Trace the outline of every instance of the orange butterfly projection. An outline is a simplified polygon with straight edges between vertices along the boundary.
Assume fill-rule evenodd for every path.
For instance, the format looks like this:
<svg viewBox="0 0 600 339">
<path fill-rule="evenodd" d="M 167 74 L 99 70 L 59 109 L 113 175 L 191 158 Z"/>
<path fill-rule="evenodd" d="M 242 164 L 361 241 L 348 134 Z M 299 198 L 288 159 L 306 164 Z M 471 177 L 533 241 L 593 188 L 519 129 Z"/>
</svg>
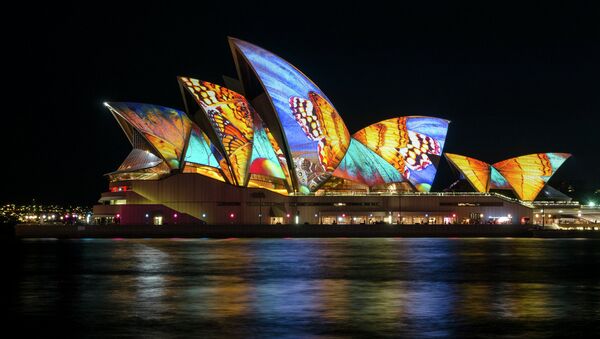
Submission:
<svg viewBox="0 0 600 339">
<path fill-rule="evenodd" d="M 245 98 L 240 94 L 219 85 L 191 78 L 179 77 L 180 82 L 193 96 L 205 113 L 210 123 L 214 128 L 228 160 L 237 185 L 243 186 L 247 185 L 249 164 L 251 156 L 254 130 L 253 125 L 253 119 L 254 111 Z"/>
<path fill-rule="evenodd" d="M 412 131 L 407 129 L 407 117 L 401 117 L 385 120 L 371 125 L 359 131 L 353 135 L 353 138 L 359 141 L 379 155 L 394 166 L 406 179 L 410 179 L 410 170 L 417 171 L 421 171 L 433 163 L 427 154 L 441 155 L 441 146 L 439 142 L 432 137 Z"/>
<path fill-rule="evenodd" d="M 446 156 L 450 163 L 458 169 L 473 186 L 478 192 L 488 192 L 490 187 L 490 172 L 493 168 L 498 171 L 504 180 L 506 180 L 519 199 L 527 201 L 533 201 L 551 177 L 556 171 L 571 155 L 566 153 L 540 153 L 525 155 L 498 162 L 492 165 L 486 163 L 475 159 L 460 155 L 446 153 Z M 497 186 L 492 183 L 492 186 Z"/>
<path fill-rule="evenodd" d="M 491 165 L 498 170 L 511 186 L 520 199 L 529 201 L 534 200 L 550 178 L 555 172 L 571 155 L 566 153 L 538 153 L 517 157 L 499 162 Z"/>
<path fill-rule="evenodd" d="M 488 192 L 490 184 L 490 165 L 482 161 L 461 155 L 453 154 L 445 152 L 445 155 L 448 161 L 461 172 L 470 184 L 479 192 Z"/>
<path fill-rule="evenodd" d="M 350 135 L 345 126 L 341 118 L 333 106 L 324 98 L 317 93 L 312 91 L 308 93 L 308 99 L 294 96 L 290 97 L 289 102 L 290 107 L 295 119 L 309 139 L 314 141 L 318 141 L 318 153 L 320 168 L 314 164 L 307 164 L 308 159 L 296 158 L 296 171 L 300 180 L 312 190 L 321 185 L 337 167 L 344 156 L 350 143 Z"/>
</svg>

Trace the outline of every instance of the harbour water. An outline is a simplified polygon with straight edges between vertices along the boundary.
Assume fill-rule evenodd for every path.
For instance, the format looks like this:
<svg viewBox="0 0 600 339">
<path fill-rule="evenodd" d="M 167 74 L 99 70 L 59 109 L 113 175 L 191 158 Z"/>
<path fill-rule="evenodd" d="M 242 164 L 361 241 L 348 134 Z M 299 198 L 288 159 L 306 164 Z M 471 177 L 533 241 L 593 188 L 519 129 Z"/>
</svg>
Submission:
<svg viewBox="0 0 600 339">
<path fill-rule="evenodd" d="M 401 238 L 358 239 L 334 238 L 329 239 L 139 239 L 24 240 L 2 245 L 2 260 L 4 269 L 3 286 L 7 324 L 24 334 L 103 337 L 108 336 L 163 337 L 199 336 L 208 337 L 288 337 L 292 338 L 383 337 L 506 337 L 591 336 L 600 332 L 600 240 L 570 239 L 491 239 Z"/>
</svg>

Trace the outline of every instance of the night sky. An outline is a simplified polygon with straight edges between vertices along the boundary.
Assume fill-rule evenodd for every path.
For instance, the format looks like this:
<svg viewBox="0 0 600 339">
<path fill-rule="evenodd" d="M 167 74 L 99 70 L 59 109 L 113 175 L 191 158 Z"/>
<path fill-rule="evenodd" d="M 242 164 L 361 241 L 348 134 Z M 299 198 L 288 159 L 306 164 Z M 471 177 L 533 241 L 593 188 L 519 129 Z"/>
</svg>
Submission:
<svg viewBox="0 0 600 339">
<path fill-rule="evenodd" d="M 373 1 L 327 5 L 322 1 L 267 4 L 249 0 L 244 4 L 221 1 L 219 6 L 201 2 L 160 5 L 146 1 L 127 5 L 105 1 L 42 6 L 28 4 L 4 15 L 10 18 L 2 23 L 7 38 L 3 51 L 10 95 L 5 90 L 2 141 L 5 154 L 1 168 L 3 180 L 0 202 L 72 203 L 93 204 L 109 184 L 103 174 L 115 170 L 132 148 L 112 115 L 101 104 L 105 101 L 131 101 L 152 103 L 184 109 L 175 76 L 184 75 L 222 84 L 222 75 L 236 76 L 226 36 L 241 38 L 278 54 L 308 75 L 331 99 L 352 133 L 374 122 L 399 115 L 429 115 L 451 120 L 445 151 L 471 156 L 491 163 L 511 157 L 536 152 L 568 152 L 573 154 L 550 182 L 556 187 L 566 180 L 575 185 L 577 196 L 584 200 L 588 193 L 600 187 L 600 94 L 600 40 L 599 13 L 594 7 L 576 6 L 569 2 L 551 6 L 543 2 L 529 7 L 494 4 L 473 4 L 457 7 L 453 4 L 426 1 L 390 9 Z M 433 189 L 447 187 L 456 178 L 443 159 Z"/>
</svg>

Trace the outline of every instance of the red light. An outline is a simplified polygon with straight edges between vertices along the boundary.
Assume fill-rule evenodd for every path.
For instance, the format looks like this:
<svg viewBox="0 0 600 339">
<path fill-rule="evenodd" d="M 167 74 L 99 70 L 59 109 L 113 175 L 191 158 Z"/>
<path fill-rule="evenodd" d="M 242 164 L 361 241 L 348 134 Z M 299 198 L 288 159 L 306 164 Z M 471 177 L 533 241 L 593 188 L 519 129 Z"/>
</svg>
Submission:
<svg viewBox="0 0 600 339">
<path fill-rule="evenodd" d="M 286 213 L 286 217 L 289 218 L 290 216 L 289 212 L 287 215 Z"/>
<path fill-rule="evenodd" d="M 231 217 L 232 219 L 235 217 L 234 213 L 231 213 L 230 215 L 230 219 Z"/>
<path fill-rule="evenodd" d="M 342 214 L 342 217 L 345 218 L 347 216 L 344 214 Z"/>
<path fill-rule="evenodd" d="M 116 214 L 116 218 L 120 218 L 120 214 Z"/>
<path fill-rule="evenodd" d="M 456 218 L 456 214 L 452 214 L 452 217 L 455 218 Z"/>
<path fill-rule="evenodd" d="M 178 216 L 178 215 L 176 212 L 174 215 L 174 218 L 177 218 Z"/>
</svg>

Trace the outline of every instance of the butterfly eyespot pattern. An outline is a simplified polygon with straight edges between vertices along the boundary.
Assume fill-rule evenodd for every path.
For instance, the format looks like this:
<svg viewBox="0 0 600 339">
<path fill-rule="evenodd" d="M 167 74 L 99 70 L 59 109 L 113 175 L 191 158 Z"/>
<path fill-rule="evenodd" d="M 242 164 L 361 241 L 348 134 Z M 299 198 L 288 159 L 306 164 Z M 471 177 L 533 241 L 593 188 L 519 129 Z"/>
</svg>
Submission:
<svg viewBox="0 0 600 339">
<path fill-rule="evenodd" d="M 318 151 L 319 162 L 323 167 L 325 172 L 333 172 L 343 157 L 349 145 L 350 140 L 350 136 L 340 116 L 330 103 L 316 92 L 308 92 L 308 99 L 292 96 L 289 100 L 290 109 L 296 121 L 300 126 L 309 140 L 318 141 L 317 147 Z"/>
<path fill-rule="evenodd" d="M 309 100 L 297 97 L 291 97 L 289 101 L 290 107 L 294 116 L 294 117 L 303 130 L 306 135 L 312 140 L 317 141 L 323 137 L 323 132 L 321 128 L 321 124 L 317 115 L 314 109 L 313 103 Z"/>
<path fill-rule="evenodd" d="M 408 120 L 411 117 L 400 117 L 382 121 L 369 126 L 354 134 L 353 138 L 360 142 L 380 156 L 393 166 L 406 179 L 410 178 L 411 174 L 416 171 L 421 171 L 433 164 L 430 155 L 441 155 L 441 145 L 435 138 L 408 129 Z"/>
<path fill-rule="evenodd" d="M 400 152 L 405 162 L 410 169 L 416 171 L 425 170 L 429 165 L 433 165 L 427 154 L 441 155 L 441 148 L 438 141 L 428 136 L 418 133 L 412 131 L 408 131 L 409 142 L 405 148 L 400 149 Z"/>
</svg>

